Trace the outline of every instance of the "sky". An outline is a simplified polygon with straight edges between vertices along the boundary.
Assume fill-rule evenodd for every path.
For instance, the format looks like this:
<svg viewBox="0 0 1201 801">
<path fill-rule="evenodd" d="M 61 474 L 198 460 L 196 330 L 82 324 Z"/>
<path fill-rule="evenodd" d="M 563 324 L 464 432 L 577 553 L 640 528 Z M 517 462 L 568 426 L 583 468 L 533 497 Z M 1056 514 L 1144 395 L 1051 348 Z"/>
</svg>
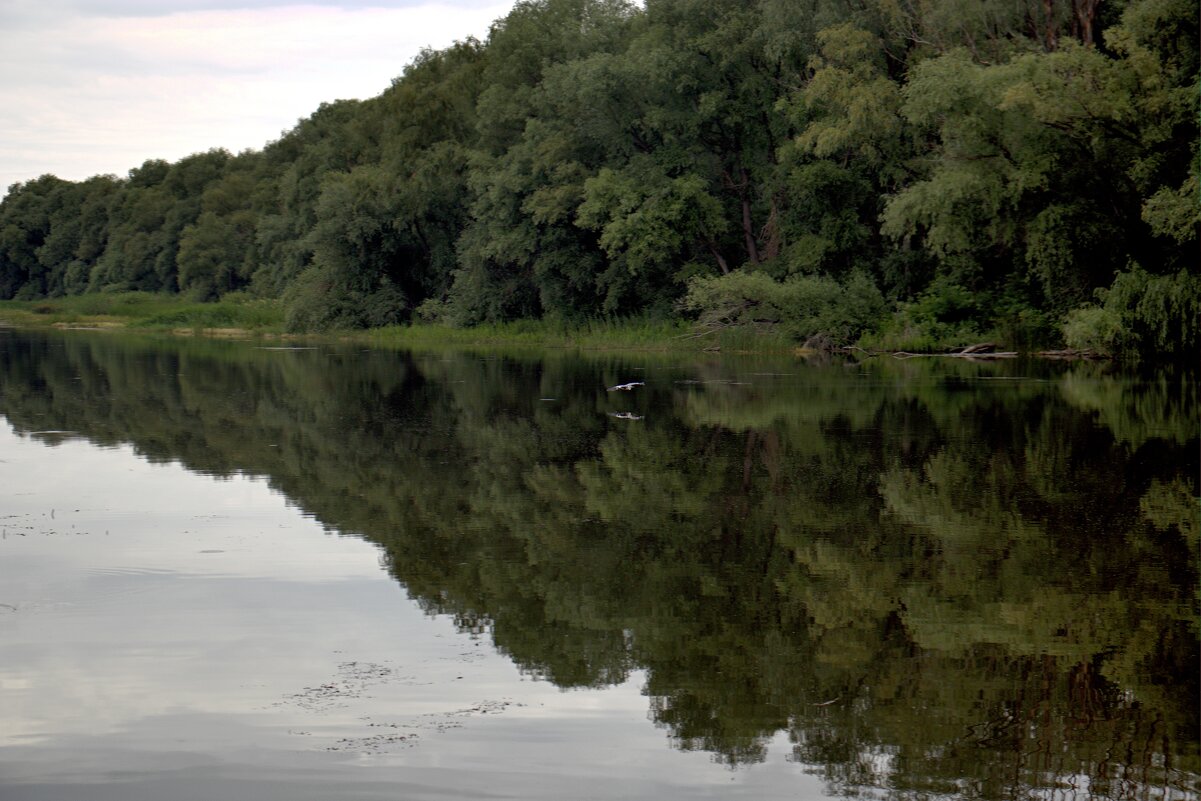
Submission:
<svg viewBox="0 0 1201 801">
<path fill-rule="evenodd" d="M 14 183 L 50 173 L 72 181 L 103 173 L 123 176 L 149 158 L 172 160 L 218 147 L 235 152 L 263 147 L 312 113 L 322 101 L 372 97 L 381 93 L 423 47 L 442 48 L 469 36 L 485 37 L 491 22 L 507 13 L 512 0 L 57 0 L 0 0 L 0 195 Z"/>
</svg>

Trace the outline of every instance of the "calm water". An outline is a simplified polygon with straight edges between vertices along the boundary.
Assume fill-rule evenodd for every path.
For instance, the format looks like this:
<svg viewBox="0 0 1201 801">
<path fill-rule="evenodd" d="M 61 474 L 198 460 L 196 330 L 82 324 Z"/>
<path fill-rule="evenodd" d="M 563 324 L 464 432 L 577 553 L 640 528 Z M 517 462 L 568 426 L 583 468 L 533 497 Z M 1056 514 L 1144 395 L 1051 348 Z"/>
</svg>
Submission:
<svg viewBox="0 0 1201 801">
<path fill-rule="evenodd" d="M 0 799 L 59 801 L 222 799 L 814 799 L 832 795 L 885 798 L 1199 799 L 1198 739 L 1198 400 L 1196 373 L 1124 373 L 1104 366 L 877 359 L 816 365 L 797 360 L 415 354 L 347 348 L 270 349 L 242 343 L 134 341 L 94 334 L 32 335 L 0 330 Z"/>
</svg>

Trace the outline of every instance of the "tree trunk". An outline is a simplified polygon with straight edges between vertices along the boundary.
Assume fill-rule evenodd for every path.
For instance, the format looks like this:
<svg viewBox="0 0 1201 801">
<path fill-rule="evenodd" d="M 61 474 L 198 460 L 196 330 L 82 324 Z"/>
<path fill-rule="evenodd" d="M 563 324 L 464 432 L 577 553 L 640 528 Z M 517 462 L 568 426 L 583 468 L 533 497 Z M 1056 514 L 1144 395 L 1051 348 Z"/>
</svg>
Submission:
<svg viewBox="0 0 1201 801">
<path fill-rule="evenodd" d="M 766 244 L 766 250 L 764 256 L 765 260 L 770 261 L 778 257 L 781 245 L 781 238 L 779 226 L 777 198 L 773 195 L 771 201 L 769 216 L 760 234 Z"/>
<path fill-rule="evenodd" d="M 727 262 L 718 249 L 715 243 L 711 240 L 707 240 L 706 244 L 717 263 L 723 275 L 728 275 L 730 271 Z"/>
<path fill-rule="evenodd" d="M 1044 45 L 1047 51 L 1051 52 L 1057 49 L 1057 33 L 1055 28 L 1054 15 L 1054 0 L 1043 0 L 1044 15 L 1045 37 Z"/>
<path fill-rule="evenodd" d="M 760 263 L 752 220 L 750 200 L 748 192 L 750 185 L 749 176 L 745 168 L 740 168 L 741 185 L 739 191 L 742 210 L 742 225 L 749 263 L 755 265 Z"/>
<path fill-rule="evenodd" d="M 1081 42 L 1085 45 L 1090 47 L 1095 45 L 1095 37 L 1094 28 L 1097 10 L 1101 0 L 1074 0 L 1074 9 L 1078 26 L 1078 35 Z"/>
</svg>

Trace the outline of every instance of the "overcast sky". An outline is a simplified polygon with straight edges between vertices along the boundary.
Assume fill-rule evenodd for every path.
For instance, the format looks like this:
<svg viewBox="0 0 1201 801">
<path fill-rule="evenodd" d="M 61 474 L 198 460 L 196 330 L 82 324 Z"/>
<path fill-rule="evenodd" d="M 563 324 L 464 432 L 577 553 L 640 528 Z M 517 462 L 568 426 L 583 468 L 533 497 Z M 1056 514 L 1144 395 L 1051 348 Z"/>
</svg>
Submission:
<svg viewBox="0 0 1201 801">
<path fill-rule="evenodd" d="M 176 159 L 218 146 L 235 152 L 262 147 L 328 100 L 378 96 L 424 45 L 440 48 L 471 35 L 485 37 L 490 23 L 507 12 L 514 0 L 310 0 L 0 0 L 0 195 L 13 183 L 49 173 L 74 181 L 104 172 L 122 176 L 148 158 Z"/>
</svg>

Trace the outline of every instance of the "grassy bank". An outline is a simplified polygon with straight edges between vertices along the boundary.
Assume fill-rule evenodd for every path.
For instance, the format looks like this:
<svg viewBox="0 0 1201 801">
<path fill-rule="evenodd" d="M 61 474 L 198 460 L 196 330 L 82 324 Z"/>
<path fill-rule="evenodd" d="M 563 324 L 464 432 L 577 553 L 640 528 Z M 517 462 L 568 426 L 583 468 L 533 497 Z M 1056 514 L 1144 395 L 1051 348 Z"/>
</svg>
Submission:
<svg viewBox="0 0 1201 801">
<path fill-rule="evenodd" d="M 0 301 L 0 324 L 22 327 L 95 328 L 191 335 L 301 338 L 316 341 L 360 341 L 390 347 L 510 347 L 697 352 L 713 349 L 727 351 L 768 353 L 791 352 L 796 344 L 783 335 L 736 328 L 699 336 L 689 322 L 636 319 L 598 320 L 570 324 L 558 321 L 527 320 L 460 328 L 433 325 L 399 326 L 368 330 L 333 332 L 317 335 L 285 335 L 283 308 L 278 302 L 231 295 L 212 303 L 191 302 L 177 296 L 142 293 L 101 293 L 34 301 Z"/>
<path fill-rule="evenodd" d="M 317 342 L 356 341 L 383 347 L 425 349 L 444 347 L 559 349 L 695 353 L 718 350 L 728 353 L 778 354 L 796 352 L 799 342 L 785 333 L 785 326 L 761 327 L 754 325 L 734 326 L 701 332 L 692 322 L 635 318 L 594 320 L 570 323 L 553 320 L 522 320 L 460 328 L 430 324 L 394 326 L 367 330 L 337 331 L 301 335 L 286 332 L 282 303 L 233 292 L 216 302 L 194 302 L 176 295 L 129 292 L 101 293 L 32 301 L 0 301 L 0 324 L 28 328 L 44 327 L 114 329 L 153 334 L 239 338 L 282 338 Z M 949 326 L 917 325 L 903 315 L 896 315 L 878 332 L 868 332 L 858 343 L 868 350 L 944 353 L 955 347 L 981 342 L 1011 342 L 1017 337 L 1000 332 L 982 334 Z"/>
<path fill-rule="evenodd" d="M 469 328 L 454 328 L 436 325 L 399 326 L 373 330 L 358 335 L 378 344 L 425 348 L 445 346 L 562 348 L 566 349 L 695 352 L 711 350 L 764 353 L 791 352 L 797 346 L 786 337 L 770 333 L 764 334 L 731 330 L 699 337 L 693 325 L 685 321 L 651 321 L 639 319 L 623 320 L 591 320 L 574 324 L 550 321 L 530 320 L 481 325 Z"/>
<path fill-rule="evenodd" d="M 283 332 L 283 309 L 277 302 L 230 295 L 218 302 L 208 303 L 193 302 L 176 296 L 137 292 L 124 293 L 98 293 L 32 301 L 0 301 L 0 322 L 19 327 L 73 327 L 122 328 L 179 333 L 200 333 L 234 330 L 256 334 L 279 334 Z"/>
</svg>

